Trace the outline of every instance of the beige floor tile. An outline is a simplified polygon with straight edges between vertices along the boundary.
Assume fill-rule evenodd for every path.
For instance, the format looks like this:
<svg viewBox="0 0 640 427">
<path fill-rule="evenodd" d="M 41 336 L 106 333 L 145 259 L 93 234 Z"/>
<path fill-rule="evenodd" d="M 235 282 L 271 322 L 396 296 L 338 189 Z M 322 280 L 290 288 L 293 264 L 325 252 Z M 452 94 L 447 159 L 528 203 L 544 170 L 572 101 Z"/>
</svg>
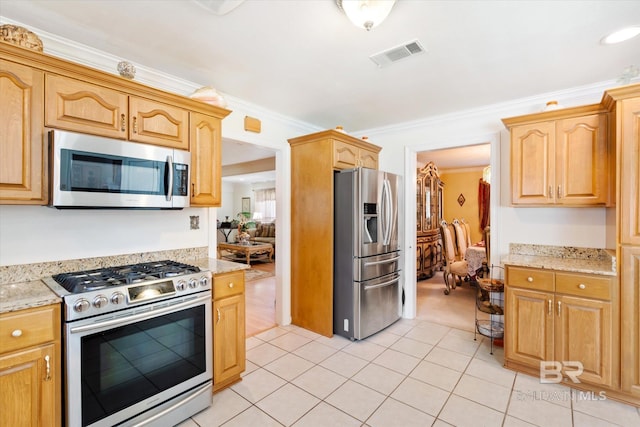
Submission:
<svg viewBox="0 0 640 427">
<path fill-rule="evenodd" d="M 320 343 L 316 341 L 312 341 L 293 351 L 293 353 L 301 357 L 314 363 L 319 363 L 326 359 L 337 352 L 338 350 L 334 348 Z"/>
<path fill-rule="evenodd" d="M 213 395 L 213 401 L 211 406 L 205 410 L 191 417 L 197 422 L 197 425 L 214 427 L 219 426 L 242 412 L 252 405 L 252 404 L 242 397 L 230 388 L 228 388 Z"/>
<path fill-rule="evenodd" d="M 264 412 L 286 426 L 290 426 L 320 402 L 319 399 L 289 383 L 280 388 L 255 404 Z"/>
<path fill-rule="evenodd" d="M 363 424 L 360 421 L 334 407 L 323 402 L 321 402 L 294 424 L 295 427 L 359 427 Z"/>
<path fill-rule="evenodd" d="M 355 374 L 369 363 L 365 360 L 343 352 L 338 352 L 323 361 L 320 365 L 347 378 L 349 378 Z"/>
<path fill-rule="evenodd" d="M 391 333 L 396 335 L 403 336 L 413 328 L 417 322 L 415 319 L 401 319 L 396 322 L 385 329 L 385 332 Z"/>
<path fill-rule="evenodd" d="M 382 366 L 371 363 L 365 367 L 355 375 L 352 378 L 352 380 L 364 385 L 385 395 L 391 394 L 404 379 L 405 376 Z"/>
<path fill-rule="evenodd" d="M 279 327 L 274 327 L 256 335 L 255 334 L 255 338 L 257 338 L 263 341 L 267 342 L 281 335 L 283 335 L 289 333 L 287 329 Z"/>
<path fill-rule="evenodd" d="M 421 361 L 409 375 L 410 377 L 432 385 L 448 391 L 452 391 L 458 382 L 463 372 L 458 371 L 426 361 Z"/>
<path fill-rule="evenodd" d="M 540 383 L 539 378 L 521 373 L 517 373 L 513 388 L 513 393 L 519 400 L 543 400 L 558 405 L 570 408 L 572 399 L 572 393 L 570 388 L 561 384 Z"/>
<path fill-rule="evenodd" d="M 346 382 L 324 400 L 329 404 L 364 422 L 375 410 L 376 410 L 385 399 L 384 395 L 353 381 L 350 380 Z"/>
<path fill-rule="evenodd" d="M 438 417 L 440 419 L 457 427 L 476 427 L 480 426 L 487 427 L 501 427 L 504 418 L 504 414 L 500 412 L 456 395 L 451 395 Z"/>
<path fill-rule="evenodd" d="M 543 427 L 567 427 L 572 425 L 572 413 L 570 408 L 556 404 L 546 400 L 542 400 L 534 395 L 523 395 L 518 393 L 514 390 L 511 397 L 507 411 L 507 414 L 519 419 Z"/>
<path fill-rule="evenodd" d="M 424 322 L 419 325 L 413 328 L 407 333 L 404 336 L 415 340 L 434 345 L 438 343 L 447 334 L 450 329 L 449 327 Z"/>
<path fill-rule="evenodd" d="M 340 375 L 320 366 L 315 366 L 293 380 L 292 383 L 319 398 L 324 399 L 333 392 L 347 380 L 344 376 Z"/>
<path fill-rule="evenodd" d="M 347 353 L 365 360 L 370 361 L 374 359 L 384 351 L 385 347 L 366 341 L 355 341 L 350 344 L 342 349 L 343 352 Z"/>
<path fill-rule="evenodd" d="M 314 364 L 298 356 L 289 353 L 264 366 L 265 369 L 288 381 L 292 380 L 301 374 L 314 366 Z"/>
<path fill-rule="evenodd" d="M 281 335 L 269 341 L 269 343 L 289 352 L 293 351 L 298 348 L 312 341 L 312 339 L 303 336 L 295 333 L 290 332 L 286 334 Z"/>
<path fill-rule="evenodd" d="M 383 330 L 366 339 L 367 341 L 385 347 L 389 347 L 401 338 L 397 335 Z"/>
<path fill-rule="evenodd" d="M 465 371 L 465 374 L 486 380 L 498 385 L 512 389 L 516 376 L 515 372 L 506 369 L 493 363 L 481 359 L 473 358 Z"/>
<path fill-rule="evenodd" d="M 261 368 L 244 377 L 243 380 L 231 386 L 231 389 L 252 403 L 257 402 L 284 385 L 286 381 L 275 375 Z"/>
<path fill-rule="evenodd" d="M 433 345 L 425 343 L 415 340 L 403 337 L 402 337 L 393 344 L 390 348 L 412 356 L 421 359 L 425 357 L 433 347 Z"/>
<path fill-rule="evenodd" d="M 626 426 L 608 421 L 585 414 L 580 412 L 574 411 L 573 414 L 573 425 L 576 427 L 626 427 Z M 632 426 L 637 426 L 637 423 Z"/>
<path fill-rule="evenodd" d="M 373 363 L 380 365 L 402 374 L 407 375 L 415 368 L 420 361 L 421 360 L 417 358 L 392 349 L 388 349 L 373 360 Z"/>
<path fill-rule="evenodd" d="M 259 339 L 254 336 L 255 337 L 250 337 L 246 339 L 246 350 L 249 350 L 255 347 L 264 343 L 265 341 Z"/>
<path fill-rule="evenodd" d="M 447 334 L 437 345 L 437 347 L 442 348 L 460 353 L 469 356 L 473 356 L 476 352 L 480 344 L 478 341 L 474 341 L 472 337 L 471 338 L 455 335 Z"/>
<path fill-rule="evenodd" d="M 192 418 L 189 418 L 178 424 L 174 427 L 199 427 L 199 426 Z"/>
<path fill-rule="evenodd" d="M 505 412 L 511 395 L 511 387 L 507 388 L 488 381 L 465 374 L 460 379 L 452 393 L 491 408 L 501 412 Z"/>
<path fill-rule="evenodd" d="M 258 346 L 257 346 L 246 352 L 246 359 L 259 366 L 263 366 L 269 363 L 286 354 L 287 352 L 278 347 L 274 346 L 269 343 L 264 343 Z"/>
<path fill-rule="evenodd" d="M 248 360 L 246 360 L 245 363 L 245 371 L 240 375 L 243 377 L 256 370 L 260 368 L 259 366 L 255 364 Z"/>
<path fill-rule="evenodd" d="M 272 427 L 280 427 L 283 425 L 256 407 L 252 406 L 223 425 L 226 427 L 245 427 L 249 426 Z"/>
<path fill-rule="evenodd" d="M 455 427 L 450 424 L 443 421 L 439 419 L 438 419 L 433 423 L 432 427 Z"/>
<path fill-rule="evenodd" d="M 605 400 L 588 400 L 591 399 L 597 399 L 601 397 L 597 394 L 591 395 L 575 391 L 573 402 L 573 410 L 582 413 L 623 426 L 640 426 L 640 415 L 637 409 L 629 405 L 626 405 L 609 399 Z"/>
<path fill-rule="evenodd" d="M 281 328 L 285 329 L 290 332 L 297 333 L 295 334 L 301 335 L 308 338 L 312 340 L 315 340 L 323 336 L 319 334 L 314 332 L 294 325 L 288 325 L 286 326 L 281 326 Z"/>
<path fill-rule="evenodd" d="M 338 335 L 333 335 L 331 338 L 323 336 L 321 336 L 315 340 L 317 342 L 339 350 L 351 344 L 351 341 L 348 339 Z"/>
<path fill-rule="evenodd" d="M 471 357 L 460 353 L 438 347 L 434 347 L 424 359 L 424 360 L 459 371 L 464 371 L 471 360 Z"/>
<path fill-rule="evenodd" d="M 391 397 L 414 408 L 433 416 L 437 416 L 450 394 L 450 393 L 436 387 L 408 377 L 400 385 L 391 395 Z"/>
<path fill-rule="evenodd" d="M 388 397 L 367 421 L 367 425 L 373 427 L 420 427 L 429 426 L 434 422 L 435 418 L 412 407 Z"/>
<path fill-rule="evenodd" d="M 504 422 L 503 427 L 536 427 L 535 425 L 511 416 L 507 415 Z"/>
</svg>

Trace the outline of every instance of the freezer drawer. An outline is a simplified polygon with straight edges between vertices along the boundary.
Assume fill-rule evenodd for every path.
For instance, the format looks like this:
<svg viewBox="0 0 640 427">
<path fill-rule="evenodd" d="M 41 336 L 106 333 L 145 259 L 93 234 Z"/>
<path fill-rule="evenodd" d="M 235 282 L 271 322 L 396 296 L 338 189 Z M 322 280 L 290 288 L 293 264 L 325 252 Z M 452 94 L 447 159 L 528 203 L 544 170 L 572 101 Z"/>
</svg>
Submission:
<svg viewBox="0 0 640 427">
<path fill-rule="evenodd" d="M 353 279 L 356 281 L 364 281 L 390 274 L 397 272 L 399 270 L 400 256 L 400 250 L 388 253 L 360 258 L 354 258 L 354 275 Z"/>
<path fill-rule="evenodd" d="M 353 339 L 360 340 L 378 332 L 393 323 L 401 317 L 401 295 L 400 272 L 362 282 L 352 282 L 349 289 L 343 289 L 343 295 L 335 295 L 334 314 L 334 333 Z"/>
</svg>

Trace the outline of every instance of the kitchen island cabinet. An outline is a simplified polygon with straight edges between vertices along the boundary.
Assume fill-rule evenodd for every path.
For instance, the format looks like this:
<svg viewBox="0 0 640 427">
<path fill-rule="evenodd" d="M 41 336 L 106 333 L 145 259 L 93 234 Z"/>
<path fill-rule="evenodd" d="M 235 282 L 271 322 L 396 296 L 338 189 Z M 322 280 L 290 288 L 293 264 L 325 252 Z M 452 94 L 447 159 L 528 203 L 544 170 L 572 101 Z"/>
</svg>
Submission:
<svg viewBox="0 0 640 427">
<path fill-rule="evenodd" d="M 3 396 L 0 400 L 0 425 L 13 427 L 60 426 L 62 418 L 61 410 L 60 349 L 60 306 L 57 304 L 43 307 L 22 310 L 0 314 L 0 387 Z"/>
<path fill-rule="evenodd" d="M 290 139 L 291 155 L 291 296 L 292 323 L 301 327 L 329 337 L 333 335 L 333 305 L 334 199 L 334 170 L 353 168 L 357 164 L 366 163 L 377 168 L 377 157 L 381 148 L 337 130 L 329 130 Z M 370 156 L 374 156 L 367 161 L 362 160 Z"/>
<path fill-rule="evenodd" d="M 236 271 L 214 275 L 213 304 L 213 371 L 213 388 L 214 392 L 226 387 L 240 380 L 240 374 L 244 372 L 246 363 L 245 322 L 244 271 Z"/>
<path fill-rule="evenodd" d="M 596 104 L 504 119 L 503 123 L 511 130 L 511 192 L 513 205 L 536 206 L 606 206 L 611 204 L 613 193 L 612 187 L 615 181 L 612 177 L 610 140 L 607 131 L 607 114 L 602 105 Z"/>
<path fill-rule="evenodd" d="M 3 144 L 0 148 L 0 201 L 15 204 L 46 204 L 48 200 L 47 194 L 46 141 L 44 135 L 42 111 L 44 100 L 44 73 L 39 70 L 0 58 L 0 90 L 2 94 L 0 105 L 0 140 Z"/>
<path fill-rule="evenodd" d="M 194 206 L 217 207 L 221 202 L 221 122 L 231 111 L 180 95 L 168 93 L 116 75 L 94 69 L 0 41 L 0 86 L 8 95 L 0 100 L 0 125 L 0 131 L 3 139 L 2 156 L 11 160 L 10 167 L 0 167 L 0 204 L 47 204 L 49 195 L 47 185 L 48 163 L 46 130 L 61 129 L 142 143 L 188 150 L 192 153 L 192 202 Z"/>
</svg>

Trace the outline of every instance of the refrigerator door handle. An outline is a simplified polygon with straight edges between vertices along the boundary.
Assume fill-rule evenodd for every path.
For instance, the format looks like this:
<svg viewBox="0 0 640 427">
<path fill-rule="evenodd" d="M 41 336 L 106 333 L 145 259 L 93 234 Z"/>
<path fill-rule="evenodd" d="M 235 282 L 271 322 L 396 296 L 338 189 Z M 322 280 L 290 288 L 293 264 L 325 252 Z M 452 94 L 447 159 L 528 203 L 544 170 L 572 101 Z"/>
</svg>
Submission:
<svg viewBox="0 0 640 427">
<path fill-rule="evenodd" d="M 383 183 L 382 192 L 382 216 L 383 238 L 383 245 L 389 245 L 391 236 L 391 219 L 392 215 L 391 208 L 391 195 L 390 184 L 388 179 L 384 179 Z"/>
<path fill-rule="evenodd" d="M 399 260 L 401 258 L 398 256 L 396 257 L 395 257 L 379 261 L 375 261 L 367 262 L 364 263 L 364 267 L 375 265 L 377 265 L 391 263 L 391 262 Z"/>
<path fill-rule="evenodd" d="M 364 289 L 365 291 L 369 290 L 383 287 L 388 286 L 399 281 L 399 279 L 401 278 L 397 277 L 396 278 L 386 282 L 379 284 L 366 286 L 365 284 Z"/>
</svg>

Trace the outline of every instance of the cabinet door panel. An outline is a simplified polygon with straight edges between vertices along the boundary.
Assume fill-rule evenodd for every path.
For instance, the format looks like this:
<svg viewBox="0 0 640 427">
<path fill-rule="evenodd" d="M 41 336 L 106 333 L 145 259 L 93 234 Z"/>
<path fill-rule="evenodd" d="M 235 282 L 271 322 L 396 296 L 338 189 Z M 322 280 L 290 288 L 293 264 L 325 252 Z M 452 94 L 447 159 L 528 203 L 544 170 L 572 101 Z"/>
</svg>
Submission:
<svg viewBox="0 0 640 427">
<path fill-rule="evenodd" d="M 189 150 L 189 136 L 188 132 L 189 114 L 187 110 L 158 102 L 139 98 L 131 97 L 129 101 L 130 115 L 130 131 L 129 138 L 133 141 L 171 147 L 185 150 Z"/>
<path fill-rule="evenodd" d="M 197 113 L 191 113 L 190 135 L 191 169 L 191 206 L 221 206 L 221 134 L 221 123 L 219 119 Z"/>
<path fill-rule="evenodd" d="M 3 392 L 3 397 L 0 401 L 0 426 L 22 426 L 26 427 L 60 425 L 60 412 L 56 410 L 59 406 L 57 393 L 56 391 L 58 383 L 55 379 L 58 374 L 56 370 L 57 363 L 55 349 L 55 345 L 51 344 L 0 357 L 0 388 Z M 47 376 L 47 365 L 44 357 L 49 355 L 49 376 Z"/>
<path fill-rule="evenodd" d="M 612 381 L 611 369 L 612 365 L 612 316 L 611 303 L 589 299 L 566 296 L 557 296 L 556 301 L 556 311 L 557 317 L 555 329 L 556 343 L 556 360 L 563 361 L 577 361 L 582 363 L 584 371 L 578 378 L 581 382 L 586 382 L 604 385 L 611 385 Z"/>
<path fill-rule="evenodd" d="M 640 247 L 622 247 L 621 251 L 621 263 L 624 267 L 621 277 L 621 362 L 621 386 L 623 390 L 631 393 L 640 399 L 640 289 L 638 285 L 640 281 Z"/>
<path fill-rule="evenodd" d="M 45 145 L 43 132 L 42 113 L 44 97 L 44 74 L 40 71 L 8 61 L 0 60 L 0 91 L 2 98 L 0 105 L 0 203 L 24 204 L 46 204 L 48 199 L 46 194 L 47 177 L 44 159 Z"/>
<path fill-rule="evenodd" d="M 126 139 L 127 135 L 128 96 L 120 92 L 69 78 L 48 74 L 46 78 L 45 113 L 45 126 L 115 138 Z"/>
<path fill-rule="evenodd" d="M 507 286 L 506 290 L 505 345 L 505 358 L 538 369 L 540 362 L 553 360 L 553 315 L 549 308 L 553 301 L 553 294 L 519 289 Z"/>
<path fill-rule="evenodd" d="M 372 152 L 365 150 L 360 150 L 360 165 L 367 168 L 374 169 L 378 169 L 378 153 Z"/>
<path fill-rule="evenodd" d="M 553 195 L 548 192 L 554 185 L 551 173 L 553 172 L 554 165 L 555 122 L 545 122 L 532 125 L 525 125 L 512 128 L 511 136 L 511 162 L 512 204 L 546 204 L 554 202 Z"/>
<path fill-rule="evenodd" d="M 214 384 L 223 382 L 228 379 L 243 372 L 245 368 L 245 313 L 244 294 L 226 298 L 214 302 Z"/>
<path fill-rule="evenodd" d="M 622 120 L 623 124 L 621 132 L 621 158 L 619 167 L 621 168 L 620 211 L 621 228 L 620 233 L 620 240 L 622 244 L 640 245 L 640 97 L 622 101 Z"/>
<path fill-rule="evenodd" d="M 338 141 L 334 141 L 334 159 L 333 163 L 335 169 L 347 169 L 355 167 L 358 165 L 358 148 L 348 144 Z"/>
<path fill-rule="evenodd" d="M 561 120 L 557 124 L 556 149 L 556 170 L 555 187 L 557 203 L 568 205 L 575 204 L 606 204 L 608 200 L 608 167 L 607 118 L 605 114 L 600 114 Z"/>
</svg>

